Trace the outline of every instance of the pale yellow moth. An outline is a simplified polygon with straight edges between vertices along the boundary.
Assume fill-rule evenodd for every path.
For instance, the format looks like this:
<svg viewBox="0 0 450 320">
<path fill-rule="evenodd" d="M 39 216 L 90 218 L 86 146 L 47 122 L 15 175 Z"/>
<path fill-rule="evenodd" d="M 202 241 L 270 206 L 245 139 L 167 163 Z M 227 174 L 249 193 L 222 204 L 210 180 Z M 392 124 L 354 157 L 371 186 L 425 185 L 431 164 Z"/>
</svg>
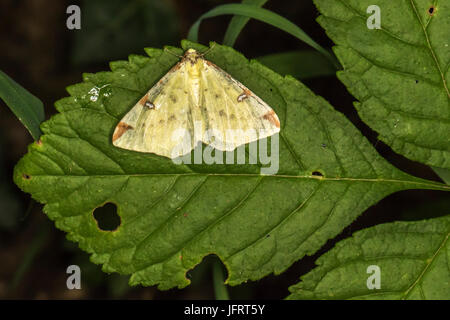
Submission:
<svg viewBox="0 0 450 320">
<path fill-rule="evenodd" d="M 141 152 L 152 153 L 173 159 L 191 152 L 200 141 L 222 151 L 231 151 L 241 145 L 271 136 L 280 131 L 280 121 L 273 109 L 246 87 L 213 63 L 203 58 L 202 54 L 193 49 L 188 49 L 178 63 L 146 93 L 116 126 L 112 139 L 113 145 L 121 148 Z"/>
</svg>

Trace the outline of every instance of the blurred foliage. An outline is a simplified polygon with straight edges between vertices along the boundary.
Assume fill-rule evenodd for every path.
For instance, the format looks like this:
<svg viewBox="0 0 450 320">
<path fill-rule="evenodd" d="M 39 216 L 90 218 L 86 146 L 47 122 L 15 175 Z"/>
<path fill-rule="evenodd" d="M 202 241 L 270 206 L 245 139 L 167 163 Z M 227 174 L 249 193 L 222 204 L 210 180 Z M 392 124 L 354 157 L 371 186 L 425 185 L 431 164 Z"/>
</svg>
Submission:
<svg viewBox="0 0 450 320">
<path fill-rule="evenodd" d="M 17 194 L 13 192 L 11 179 L 6 174 L 4 170 L 5 166 L 3 162 L 4 156 L 3 148 L 2 139 L 0 139 L 0 231 L 9 230 L 14 229 L 18 224 L 23 213 L 23 206 Z"/>
<path fill-rule="evenodd" d="M 281 75 L 291 75 L 299 79 L 305 79 L 326 76 L 335 76 L 337 70 L 330 61 L 317 51 L 313 50 L 303 50 L 299 51 L 292 51 L 268 55 L 255 58 L 260 62 Z"/>
<path fill-rule="evenodd" d="M 132 0 L 128 1 L 114 0 L 83 0 L 81 6 L 82 14 L 81 18 L 82 22 L 81 30 L 77 30 L 75 36 L 71 53 L 71 61 L 76 65 L 125 58 L 131 53 L 142 53 L 143 47 L 160 47 L 164 45 L 177 43 L 179 38 L 178 31 L 178 20 L 174 9 L 169 1 L 153 0 Z"/>
</svg>

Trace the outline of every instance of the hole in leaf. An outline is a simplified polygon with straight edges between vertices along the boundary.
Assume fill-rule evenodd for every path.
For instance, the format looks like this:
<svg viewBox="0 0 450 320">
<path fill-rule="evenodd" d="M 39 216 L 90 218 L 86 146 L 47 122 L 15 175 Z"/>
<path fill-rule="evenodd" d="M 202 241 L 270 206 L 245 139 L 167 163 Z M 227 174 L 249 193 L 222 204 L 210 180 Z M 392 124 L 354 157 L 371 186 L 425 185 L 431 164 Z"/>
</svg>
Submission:
<svg viewBox="0 0 450 320">
<path fill-rule="evenodd" d="M 416 85 L 418 83 L 420 82 L 417 80 L 415 80 Z"/>
<path fill-rule="evenodd" d="M 32 179 L 31 178 L 31 176 L 27 174 L 24 174 L 22 175 L 23 179 L 28 180 Z"/>
<path fill-rule="evenodd" d="M 117 206 L 112 203 L 106 203 L 104 206 L 96 208 L 93 213 L 94 218 L 96 221 L 99 228 L 104 231 L 114 231 L 120 226 L 121 222 L 120 216 L 117 213 Z"/>
<path fill-rule="evenodd" d="M 324 176 L 321 172 L 317 171 L 313 171 L 315 172 L 312 172 L 312 176 L 324 177 L 322 176 Z"/>
<path fill-rule="evenodd" d="M 225 266 L 218 256 L 214 254 L 210 254 L 205 256 L 200 263 L 191 269 L 187 271 L 185 275 L 188 279 L 192 281 L 192 285 L 197 285 L 199 286 L 204 285 L 210 287 L 211 282 L 211 278 L 214 272 L 218 272 L 219 277 L 223 279 L 218 282 L 224 282 L 228 277 L 228 272 Z M 184 257 L 180 256 L 179 259 L 184 259 Z M 204 294 L 208 294 L 206 291 Z M 209 296 L 205 296 L 206 299 Z M 213 294 L 213 292 L 210 293 Z"/>
<path fill-rule="evenodd" d="M 428 14 L 431 16 L 433 16 L 436 10 L 435 6 L 430 6 L 428 10 Z"/>
</svg>

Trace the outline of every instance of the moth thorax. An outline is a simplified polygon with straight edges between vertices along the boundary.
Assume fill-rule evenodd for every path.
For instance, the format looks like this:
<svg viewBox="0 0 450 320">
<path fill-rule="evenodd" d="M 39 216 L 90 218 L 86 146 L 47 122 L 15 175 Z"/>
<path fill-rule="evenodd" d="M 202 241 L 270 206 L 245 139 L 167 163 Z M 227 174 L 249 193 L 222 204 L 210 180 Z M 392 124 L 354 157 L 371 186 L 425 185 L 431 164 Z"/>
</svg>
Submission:
<svg viewBox="0 0 450 320">
<path fill-rule="evenodd" d="M 203 65 L 199 62 L 201 61 L 196 61 L 196 62 L 192 64 L 188 64 L 186 67 L 188 74 L 191 78 L 199 78 L 202 66 Z"/>
</svg>

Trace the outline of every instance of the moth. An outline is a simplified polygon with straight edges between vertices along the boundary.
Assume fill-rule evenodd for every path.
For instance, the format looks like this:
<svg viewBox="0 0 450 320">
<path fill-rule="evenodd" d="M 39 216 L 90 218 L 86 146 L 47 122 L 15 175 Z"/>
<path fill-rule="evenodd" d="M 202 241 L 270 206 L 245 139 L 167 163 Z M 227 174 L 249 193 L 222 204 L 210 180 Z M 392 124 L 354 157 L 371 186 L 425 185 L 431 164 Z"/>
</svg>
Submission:
<svg viewBox="0 0 450 320">
<path fill-rule="evenodd" d="M 120 148 L 141 152 L 152 153 L 173 159 L 191 152 L 200 141 L 220 151 L 231 151 L 241 145 L 274 135 L 280 131 L 280 120 L 272 108 L 254 93 L 215 64 L 205 59 L 204 55 L 193 49 L 188 49 L 177 64 L 150 89 L 120 121 L 115 128 L 112 138 L 113 145 Z"/>
</svg>

